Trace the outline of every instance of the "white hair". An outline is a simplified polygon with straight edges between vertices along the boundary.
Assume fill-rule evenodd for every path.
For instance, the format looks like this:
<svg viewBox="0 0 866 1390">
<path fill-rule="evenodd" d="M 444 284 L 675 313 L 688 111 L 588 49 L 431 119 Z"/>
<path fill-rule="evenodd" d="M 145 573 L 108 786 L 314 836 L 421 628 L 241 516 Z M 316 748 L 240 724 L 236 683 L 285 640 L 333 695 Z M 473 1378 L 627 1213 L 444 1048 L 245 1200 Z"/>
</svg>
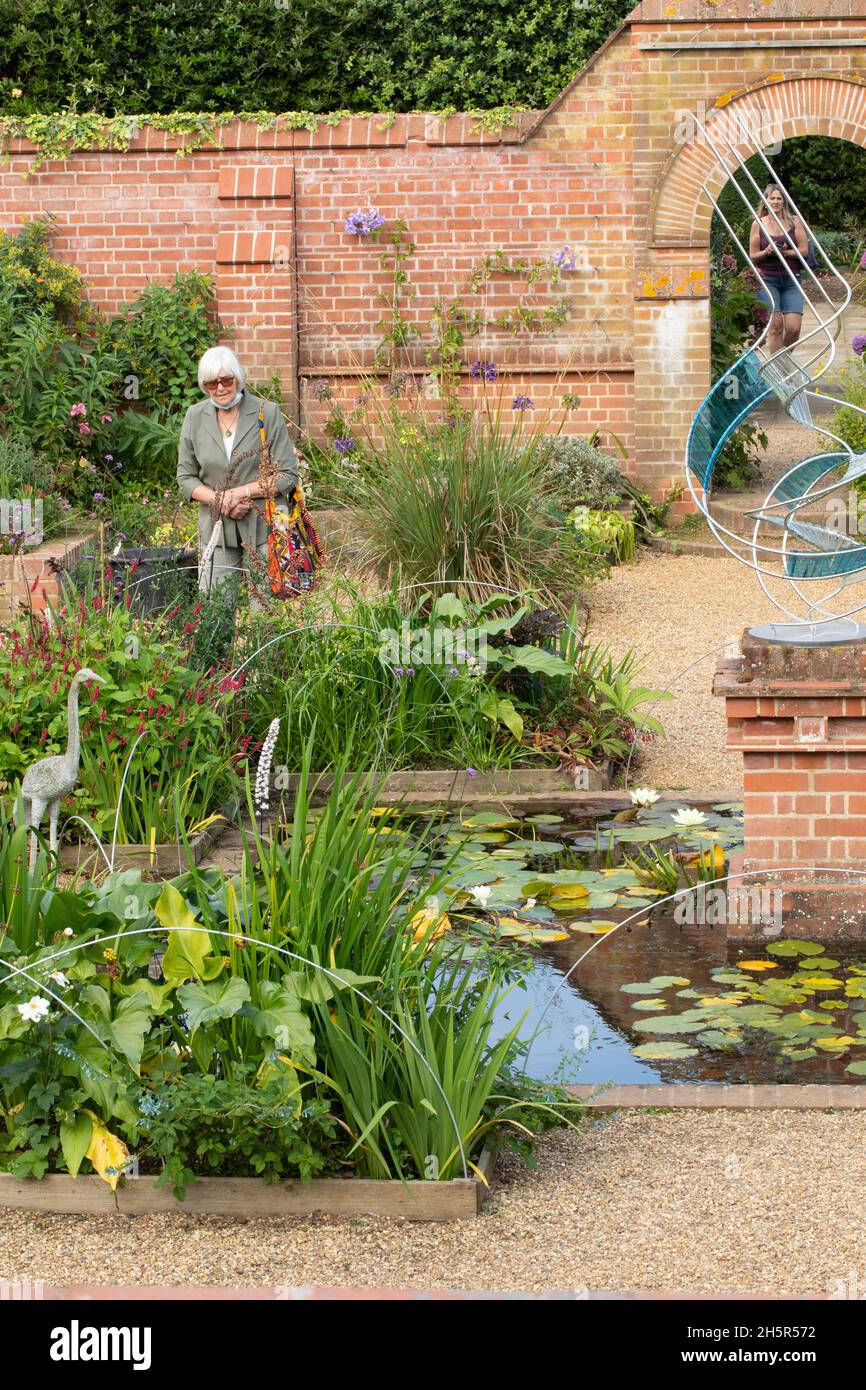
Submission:
<svg viewBox="0 0 866 1390">
<path fill-rule="evenodd" d="M 226 346 L 218 345 L 206 350 L 198 364 L 198 383 L 201 389 L 205 390 L 205 382 L 212 380 L 221 375 L 234 375 L 239 390 L 243 389 L 246 381 L 246 372 L 233 351 Z"/>
</svg>

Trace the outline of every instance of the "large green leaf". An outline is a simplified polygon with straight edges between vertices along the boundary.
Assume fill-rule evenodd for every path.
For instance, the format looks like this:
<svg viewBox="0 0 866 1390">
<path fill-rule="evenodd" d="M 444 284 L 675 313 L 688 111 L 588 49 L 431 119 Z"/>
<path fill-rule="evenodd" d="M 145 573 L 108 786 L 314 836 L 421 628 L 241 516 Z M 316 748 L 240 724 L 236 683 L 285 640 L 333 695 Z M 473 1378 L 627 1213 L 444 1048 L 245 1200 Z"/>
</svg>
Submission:
<svg viewBox="0 0 866 1390">
<path fill-rule="evenodd" d="M 114 1041 L 126 1057 L 135 1072 L 139 1073 L 144 1038 L 150 1027 L 152 1019 L 152 1010 L 148 999 L 142 994 L 136 994 L 121 1000 L 114 1015 L 111 1026 L 111 1034 Z"/>
<path fill-rule="evenodd" d="M 63 1121 L 60 1125 L 60 1139 L 63 1156 L 70 1174 L 76 1178 L 82 1160 L 86 1154 L 91 1142 L 93 1126 L 90 1116 L 84 1112 L 80 1112 L 73 1121 Z"/>
<path fill-rule="evenodd" d="M 522 668 L 532 673 L 538 673 L 554 677 L 561 676 L 574 677 L 574 668 L 556 654 L 532 645 L 518 647 L 512 646 L 503 654 L 502 666 L 506 669 Z"/>
<path fill-rule="evenodd" d="M 211 940 L 207 932 L 201 930 L 194 914 L 178 890 L 171 883 L 166 883 L 154 908 L 155 914 L 161 925 L 170 929 L 169 943 L 162 961 L 163 976 L 167 984 L 181 984 L 193 977 L 200 981 L 213 980 L 224 968 L 223 958 L 212 954 Z"/>
<path fill-rule="evenodd" d="M 316 1003 L 325 1003 L 333 998 L 336 990 L 352 987 L 358 988 L 367 984 L 380 982 L 381 977 L 360 975 L 355 972 L 345 968 L 330 970 L 328 974 L 311 967 L 283 975 L 283 987 L 300 1000 Z"/>
<path fill-rule="evenodd" d="M 259 996 L 261 1007 L 249 1011 L 257 1036 L 272 1038 L 279 1051 L 311 1064 L 315 1061 L 315 1038 L 301 1001 L 293 992 L 292 987 L 274 982 L 262 982 L 259 986 Z"/>
<path fill-rule="evenodd" d="M 231 976 L 223 981 L 213 981 L 205 984 L 191 983 L 178 987 L 177 996 L 184 1011 L 189 1016 L 190 1032 L 194 1033 L 203 1024 L 234 1016 L 250 999 L 249 985 L 240 976 Z"/>
</svg>

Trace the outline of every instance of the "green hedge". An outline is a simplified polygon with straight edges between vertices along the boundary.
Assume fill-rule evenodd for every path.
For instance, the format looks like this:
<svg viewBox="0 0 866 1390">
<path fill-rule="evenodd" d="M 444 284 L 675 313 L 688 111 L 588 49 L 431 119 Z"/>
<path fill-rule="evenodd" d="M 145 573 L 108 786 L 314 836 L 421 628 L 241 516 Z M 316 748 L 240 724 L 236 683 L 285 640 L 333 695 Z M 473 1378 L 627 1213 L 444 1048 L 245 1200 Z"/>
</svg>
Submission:
<svg viewBox="0 0 866 1390">
<path fill-rule="evenodd" d="M 240 5 L 203 0 L 163 3 L 137 0 L 0 0 L 0 113 L 21 114 L 73 109 L 117 114 L 202 110 L 424 110 L 546 106 L 631 9 L 633 0 L 547 0 L 346 0 L 252 0 Z"/>
</svg>

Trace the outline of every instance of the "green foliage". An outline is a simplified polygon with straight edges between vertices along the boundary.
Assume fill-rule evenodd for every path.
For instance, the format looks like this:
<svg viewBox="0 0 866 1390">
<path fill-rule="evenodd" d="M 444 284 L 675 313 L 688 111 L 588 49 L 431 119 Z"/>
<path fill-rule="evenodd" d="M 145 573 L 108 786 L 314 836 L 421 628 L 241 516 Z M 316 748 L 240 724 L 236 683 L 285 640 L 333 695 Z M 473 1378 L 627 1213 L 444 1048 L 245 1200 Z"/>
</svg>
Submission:
<svg viewBox="0 0 866 1390">
<path fill-rule="evenodd" d="M 584 438 L 562 435 L 552 437 L 545 482 L 563 508 L 568 511 L 579 505 L 604 510 L 617 506 L 622 499 L 624 480 L 614 458 Z"/>
<path fill-rule="evenodd" d="M 605 511 L 578 505 L 569 515 L 568 521 L 579 535 L 589 551 L 617 563 L 632 562 L 636 557 L 635 522 L 618 511 Z"/>
<path fill-rule="evenodd" d="M 133 0 L 119 8 L 106 0 L 1 0 L 0 19 L 5 37 L 0 72 L 0 106 L 14 115 L 57 111 L 105 112 L 247 111 L 252 83 L 261 109 L 306 108 L 306 115 L 348 107 L 355 110 L 465 109 L 547 105 L 632 7 L 629 0 L 594 0 L 576 9 L 569 0 L 446 0 L 433 10 L 422 0 L 293 0 L 291 5 L 255 0 L 240 8 L 208 5 L 204 0 L 189 0 L 182 6 Z"/>
<path fill-rule="evenodd" d="M 852 222 L 861 228 L 866 225 L 866 179 L 861 152 L 857 146 L 848 141 L 825 136 L 805 136 L 784 140 L 780 153 L 771 160 L 777 174 L 812 227 L 850 234 Z M 839 196 L 844 188 L 844 197 Z"/>
<path fill-rule="evenodd" d="M 210 276 L 194 271 L 176 274 L 171 285 L 149 284 L 132 304 L 127 306 L 104 326 L 103 337 L 121 357 L 124 380 L 134 379 L 138 409 L 150 411 L 161 423 L 168 421 L 175 425 L 188 406 L 200 399 L 200 389 L 191 368 L 206 349 L 216 343 L 224 330 L 212 311 L 213 292 Z"/>
<path fill-rule="evenodd" d="M 42 501 L 42 531 L 46 540 L 56 533 L 64 520 L 70 521 L 69 506 L 65 507 L 55 491 L 53 470 L 44 454 L 35 451 L 27 439 L 19 434 L 0 435 L 0 498 L 10 501 L 30 502 L 34 527 L 36 523 L 35 504 Z"/>
<path fill-rule="evenodd" d="M 394 573 L 405 583 L 443 583 L 481 601 L 493 590 L 566 589 L 570 596 L 580 579 L 600 572 L 602 565 L 588 557 L 573 531 L 566 527 L 555 501 L 544 488 L 549 442 L 543 428 L 526 425 L 518 409 L 506 420 L 501 403 L 491 401 L 485 414 L 458 412 L 441 423 L 431 419 L 418 407 L 409 418 L 395 406 L 378 420 L 379 437 L 377 469 L 357 473 L 353 493 L 360 531 L 373 564 L 381 574 Z"/>
<path fill-rule="evenodd" d="M 105 680 L 80 692 L 81 766 L 78 786 L 63 808 L 65 814 L 86 815 L 102 838 L 111 840 L 124 765 L 139 733 L 146 733 L 133 758 L 118 822 L 118 843 L 149 843 L 152 831 L 159 843 L 203 821 L 215 809 L 227 783 L 227 754 L 221 737 L 229 691 L 217 696 L 218 680 L 187 665 L 191 637 L 172 637 L 165 629 L 139 621 L 122 603 L 113 607 L 96 594 L 56 611 L 51 625 L 40 619 L 20 623 L 8 632 L 0 649 L 0 754 L 5 788 L 10 791 L 31 761 L 65 751 L 67 734 L 67 692 L 73 671 L 87 664 Z"/>
<path fill-rule="evenodd" d="M 837 410 L 828 422 L 828 429 L 858 453 L 866 451 L 866 415 L 862 412 L 866 403 L 866 365 L 862 356 L 840 374 L 838 395 L 851 404 Z M 828 448 L 835 448 L 835 441 L 828 441 Z"/>
<path fill-rule="evenodd" d="M 0 296 L 9 300 L 20 314 L 44 308 L 60 323 L 74 324 L 83 317 L 86 287 L 83 277 L 78 270 L 53 258 L 50 254 L 50 247 L 54 234 L 55 220 L 52 215 L 43 215 L 26 224 L 15 234 L 0 230 Z"/>
</svg>

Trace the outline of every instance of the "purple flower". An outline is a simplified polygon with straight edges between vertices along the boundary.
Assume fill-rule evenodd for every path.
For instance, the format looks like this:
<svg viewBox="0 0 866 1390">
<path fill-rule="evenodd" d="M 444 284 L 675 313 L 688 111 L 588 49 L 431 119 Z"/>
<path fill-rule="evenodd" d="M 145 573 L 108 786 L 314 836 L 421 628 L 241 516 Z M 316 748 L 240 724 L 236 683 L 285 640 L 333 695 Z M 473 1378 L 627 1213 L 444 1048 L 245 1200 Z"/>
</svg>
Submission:
<svg viewBox="0 0 866 1390">
<path fill-rule="evenodd" d="M 465 769 L 465 773 L 468 777 L 473 778 L 478 775 L 477 771 L 474 767 L 470 767 Z"/>
<path fill-rule="evenodd" d="M 394 667 L 394 674 L 399 677 L 402 677 L 404 673 L 403 667 Z"/>
<path fill-rule="evenodd" d="M 115 464 L 115 468 L 119 470 L 122 470 L 124 466 L 122 462 L 120 461 L 116 461 Z"/>
<path fill-rule="evenodd" d="M 737 269 L 737 263 L 735 258 L 727 252 L 721 256 L 721 267 L 732 273 L 735 273 Z"/>
<path fill-rule="evenodd" d="M 457 667 L 450 667 L 448 674 L 452 677 L 456 677 L 459 673 Z"/>
<path fill-rule="evenodd" d="M 517 394 L 514 398 L 512 404 L 512 409 L 519 411 L 524 411 L 533 407 L 533 401 L 529 396 Z"/>
<path fill-rule="evenodd" d="M 331 395 L 331 386 L 329 381 L 325 380 L 321 380 L 313 383 L 311 387 L 311 394 L 318 400 L 322 401 L 330 399 Z"/>
<path fill-rule="evenodd" d="M 479 359 L 472 363 L 470 367 L 470 377 L 474 380 L 482 380 L 493 381 L 498 377 L 499 371 L 498 367 L 495 363 Z"/>
<path fill-rule="evenodd" d="M 344 228 L 346 232 L 353 235 L 364 236 L 370 235 L 385 223 L 385 217 L 377 210 L 371 208 L 364 211 L 357 211 L 348 215 L 344 222 Z"/>
<path fill-rule="evenodd" d="M 866 270 L 866 253 L 865 251 L 860 260 L 859 264 L 859 268 Z"/>
<path fill-rule="evenodd" d="M 562 269 L 574 270 L 576 267 L 576 262 L 575 253 L 569 245 L 565 245 L 561 251 L 552 257 L 552 263 Z"/>
<path fill-rule="evenodd" d="M 355 439 L 349 436 L 335 438 L 333 442 L 336 452 L 341 455 L 351 454 L 357 446 Z"/>
<path fill-rule="evenodd" d="M 395 397 L 399 397 L 406 383 L 406 373 L 396 373 L 385 385 L 384 389 L 389 396 Z"/>
<path fill-rule="evenodd" d="M 113 455 L 109 454 L 105 454 L 107 455 L 104 455 L 105 460 L 110 462 L 113 461 Z"/>
<path fill-rule="evenodd" d="M 852 350 L 857 356 L 862 356 L 866 350 L 866 334 L 855 334 L 852 340 Z"/>
<path fill-rule="evenodd" d="M 104 500 L 104 494 L 99 491 L 95 491 L 92 496 L 94 501 L 99 501 Z"/>
</svg>

